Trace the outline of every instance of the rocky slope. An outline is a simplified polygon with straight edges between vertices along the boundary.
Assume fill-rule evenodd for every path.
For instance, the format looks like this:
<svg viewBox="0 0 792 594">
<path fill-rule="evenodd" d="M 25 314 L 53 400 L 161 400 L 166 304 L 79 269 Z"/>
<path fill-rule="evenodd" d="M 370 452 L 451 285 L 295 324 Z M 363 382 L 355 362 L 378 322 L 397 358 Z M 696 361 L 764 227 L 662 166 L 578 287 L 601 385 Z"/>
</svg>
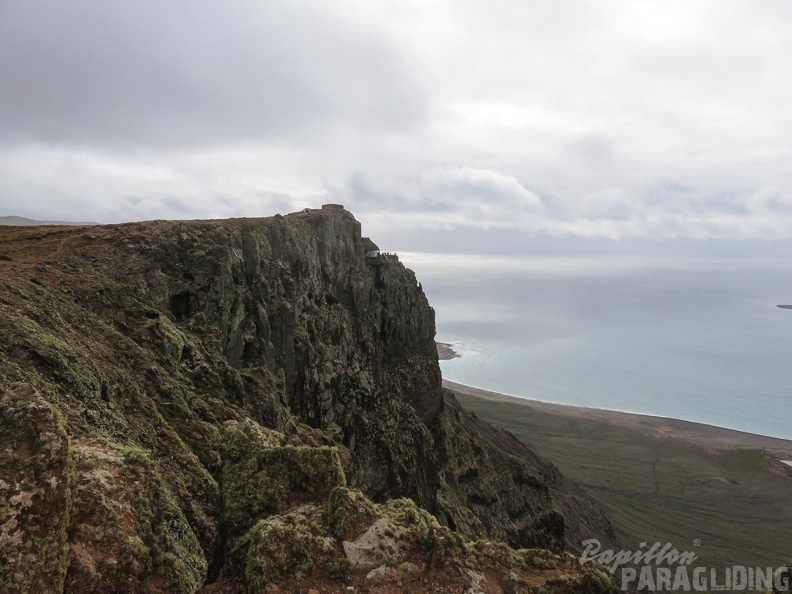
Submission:
<svg viewBox="0 0 792 594">
<path fill-rule="evenodd" d="M 413 273 L 395 259 L 371 261 L 364 254 L 374 246 L 348 211 L 332 207 L 262 219 L 144 223 L 92 227 L 4 228 L 0 229 L 0 592 L 191 592 L 219 580 L 237 580 L 253 593 L 290 577 L 347 579 L 364 571 L 442 571 L 484 591 L 606 589 L 608 581 L 560 555 L 592 535 L 607 543 L 614 534 L 599 510 L 552 466 L 511 436 L 466 413 L 442 386 L 434 340 L 434 313 Z M 520 553 L 476 539 L 499 540 L 515 548 L 549 550 L 544 553 Z M 366 556 L 372 547 L 389 551 L 385 556 Z M 370 533 L 376 525 L 385 536 Z"/>
</svg>

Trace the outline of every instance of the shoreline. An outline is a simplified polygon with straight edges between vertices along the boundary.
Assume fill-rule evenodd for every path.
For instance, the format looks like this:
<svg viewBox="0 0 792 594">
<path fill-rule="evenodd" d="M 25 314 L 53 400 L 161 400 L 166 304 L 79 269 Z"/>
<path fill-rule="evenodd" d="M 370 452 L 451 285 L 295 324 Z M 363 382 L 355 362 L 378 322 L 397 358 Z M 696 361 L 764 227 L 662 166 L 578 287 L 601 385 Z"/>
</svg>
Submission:
<svg viewBox="0 0 792 594">
<path fill-rule="evenodd" d="M 461 358 L 461 355 L 454 350 L 453 346 L 449 343 L 439 342 L 435 342 L 439 361 L 440 360 L 448 360 L 456 358 Z"/>
<path fill-rule="evenodd" d="M 449 390 L 495 402 L 506 402 L 523 406 L 527 409 L 565 417 L 594 420 L 635 429 L 648 430 L 658 437 L 671 437 L 692 443 L 709 449 L 755 449 L 766 450 L 774 455 L 792 457 L 792 440 L 762 435 L 690 421 L 645 414 L 553 403 L 510 395 L 466 385 L 444 379 L 441 385 Z"/>
</svg>

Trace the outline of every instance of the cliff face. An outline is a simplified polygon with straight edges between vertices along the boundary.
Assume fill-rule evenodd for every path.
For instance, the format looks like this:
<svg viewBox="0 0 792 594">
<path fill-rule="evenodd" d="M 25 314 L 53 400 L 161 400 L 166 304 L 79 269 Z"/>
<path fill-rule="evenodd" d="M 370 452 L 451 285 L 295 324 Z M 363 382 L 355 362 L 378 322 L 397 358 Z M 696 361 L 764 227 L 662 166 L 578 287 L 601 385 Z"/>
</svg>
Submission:
<svg viewBox="0 0 792 594">
<path fill-rule="evenodd" d="M 614 536 L 606 519 L 551 466 L 510 436 L 463 412 L 450 393 L 443 391 L 434 343 L 434 313 L 413 273 L 396 260 L 372 262 L 363 255 L 371 245 L 350 213 L 330 208 L 263 219 L 197 222 L 157 222 L 85 228 L 31 228 L 0 231 L 0 509 L 0 591 L 168 591 L 192 591 L 222 575 L 244 578 L 249 585 L 265 583 L 253 554 L 276 525 L 258 526 L 303 504 L 325 505 L 334 489 L 355 488 L 375 503 L 407 496 L 465 538 L 493 538 L 517 547 L 573 549 L 592 534 L 605 541 Z M 311 546 L 331 548 L 333 532 L 325 521 L 324 536 L 311 536 Z M 318 507 L 300 518 L 324 517 L 333 510 Z M 333 556 L 328 553 L 326 570 L 340 571 Z M 365 516 L 369 522 L 389 514 L 382 510 Z"/>
</svg>

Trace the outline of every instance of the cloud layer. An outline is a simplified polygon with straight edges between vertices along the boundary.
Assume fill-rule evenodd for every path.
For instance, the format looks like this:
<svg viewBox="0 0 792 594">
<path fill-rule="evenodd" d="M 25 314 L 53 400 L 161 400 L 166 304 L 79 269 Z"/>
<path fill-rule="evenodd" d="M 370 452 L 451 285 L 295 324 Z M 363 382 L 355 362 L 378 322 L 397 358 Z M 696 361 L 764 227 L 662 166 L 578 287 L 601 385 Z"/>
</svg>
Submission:
<svg viewBox="0 0 792 594">
<path fill-rule="evenodd" d="M 472 0 L 434 2 L 343 0 L 334 3 L 236 0 L 224 4 L 148 0 L 122 5 L 90 0 L 7 0 L 0 7 L 0 212 L 41 218 L 116 221 L 162 217 L 185 218 L 265 215 L 329 201 L 342 201 L 372 228 L 408 234 L 417 228 L 444 229 L 487 239 L 475 230 L 499 229 L 522 234 L 618 238 L 671 238 L 786 239 L 792 234 L 792 91 L 787 62 L 792 50 L 792 5 L 784 1 L 717 0 L 648 2 L 569 0 L 543 4 Z"/>
</svg>

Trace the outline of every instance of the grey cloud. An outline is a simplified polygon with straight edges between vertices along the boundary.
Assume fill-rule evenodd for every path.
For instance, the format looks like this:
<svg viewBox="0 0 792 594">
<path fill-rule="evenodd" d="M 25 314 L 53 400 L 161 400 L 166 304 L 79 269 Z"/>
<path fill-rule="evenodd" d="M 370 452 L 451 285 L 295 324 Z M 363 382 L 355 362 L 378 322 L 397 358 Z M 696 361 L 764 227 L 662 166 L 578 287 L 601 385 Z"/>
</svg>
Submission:
<svg viewBox="0 0 792 594">
<path fill-rule="evenodd" d="M 792 201 L 785 199 L 788 194 L 774 187 L 766 187 L 753 191 L 714 191 L 681 182 L 670 182 L 640 185 L 635 188 L 609 187 L 577 195 L 536 198 L 525 202 L 521 195 L 536 196 L 514 178 L 489 170 L 462 167 L 433 169 L 421 173 L 412 180 L 381 180 L 378 185 L 362 174 L 355 176 L 346 190 L 335 188 L 332 195 L 343 196 L 348 205 L 377 221 L 386 221 L 387 233 L 392 228 L 404 229 L 412 224 L 435 238 L 440 230 L 457 233 L 464 243 L 472 238 L 485 243 L 494 240 L 496 233 L 475 234 L 474 229 L 497 229 L 499 234 L 508 231 L 529 236 L 594 237 L 617 239 L 648 237 L 669 239 L 748 238 L 784 239 L 792 226 Z M 400 187 L 402 192 L 390 193 L 389 188 Z M 443 245 L 458 245 L 445 239 Z"/>
<path fill-rule="evenodd" d="M 745 200 L 744 207 L 747 212 L 761 213 L 764 212 L 783 212 L 788 213 L 792 212 L 792 192 L 788 191 L 784 192 L 781 188 L 774 186 L 766 186 L 759 189 Z"/>
<path fill-rule="evenodd" d="M 212 144 L 266 141 L 290 143 L 340 125 L 403 133 L 414 130 L 424 116 L 423 91 L 397 52 L 386 40 L 351 24 L 317 4 L 278 1 L 193 2 L 185 0 L 108 3 L 100 0 L 78 0 L 66 3 L 37 0 L 5 0 L 0 5 L 0 140 L 103 146 L 157 146 L 190 147 Z"/>
<path fill-rule="evenodd" d="M 540 205 L 541 199 L 514 177 L 491 169 L 463 166 L 457 167 L 435 168 L 421 175 L 420 180 L 423 193 L 432 200 L 445 201 L 449 203 L 467 203 L 488 210 L 494 207 L 512 210 L 532 209 Z"/>
<path fill-rule="evenodd" d="M 631 238 L 792 238 L 792 114 L 792 85 L 786 56 L 792 53 L 792 5 L 782 0 L 767 0 L 759 11 L 749 0 L 698 3 L 670 0 L 662 5 L 629 1 L 559 0 L 553 3 L 469 0 L 453 3 L 347 0 L 193 2 L 186 0 L 110 3 L 97 0 L 0 0 L 0 212 L 44 219 L 114 221 L 163 217 L 261 216 L 331 201 L 345 203 L 363 222 L 368 233 L 388 237 L 426 235 L 440 249 L 478 244 L 477 250 L 539 248 L 537 242 L 597 237 L 631 242 Z"/>
<path fill-rule="evenodd" d="M 196 208 L 185 201 L 176 197 L 170 196 L 166 196 L 161 199 L 160 202 L 163 207 L 171 211 L 188 215 L 196 213 Z"/>
<path fill-rule="evenodd" d="M 457 167 L 450 166 L 429 169 L 418 174 L 415 178 L 396 182 L 375 183 L 365 174 L 358 172 L 351 177 L 344 188 L 330 189 L 349 197 L 353 204 L 378 208 L 390 208 L 404 212 L 459 213 L 469 215 L 476 213 L 480 216 L 491 216 L 498 212 L 506 213 L 516 211 L 535 210 L 541 203 L 539 196 L 524 186 L 514 177 L 489 169 L 484 169 L 467 166 Z"/>
<path fill-rule="evenodd" d="M 579 168 L 582 167 L 595 169 L 612 168 L 615 158 L 614 153 L 613 143 L 610 139 L 603 136 L 589 135 L 574 140 L 565 145 L 562 150 L 563 155 Z"/>
<path fill-rule="evenodd" d="M 585 194 L 576 199 L 573 208 L 566 204 L 561 206 L 561 212 L 567 211 L 567 216 L 572 215 L 571 211 L 581 216 L 595 219 L 628 220 L 635 215 L 635 204 L 629 193 L 619 188 L 607 188 L 590 193 Z"/>
</svg>

